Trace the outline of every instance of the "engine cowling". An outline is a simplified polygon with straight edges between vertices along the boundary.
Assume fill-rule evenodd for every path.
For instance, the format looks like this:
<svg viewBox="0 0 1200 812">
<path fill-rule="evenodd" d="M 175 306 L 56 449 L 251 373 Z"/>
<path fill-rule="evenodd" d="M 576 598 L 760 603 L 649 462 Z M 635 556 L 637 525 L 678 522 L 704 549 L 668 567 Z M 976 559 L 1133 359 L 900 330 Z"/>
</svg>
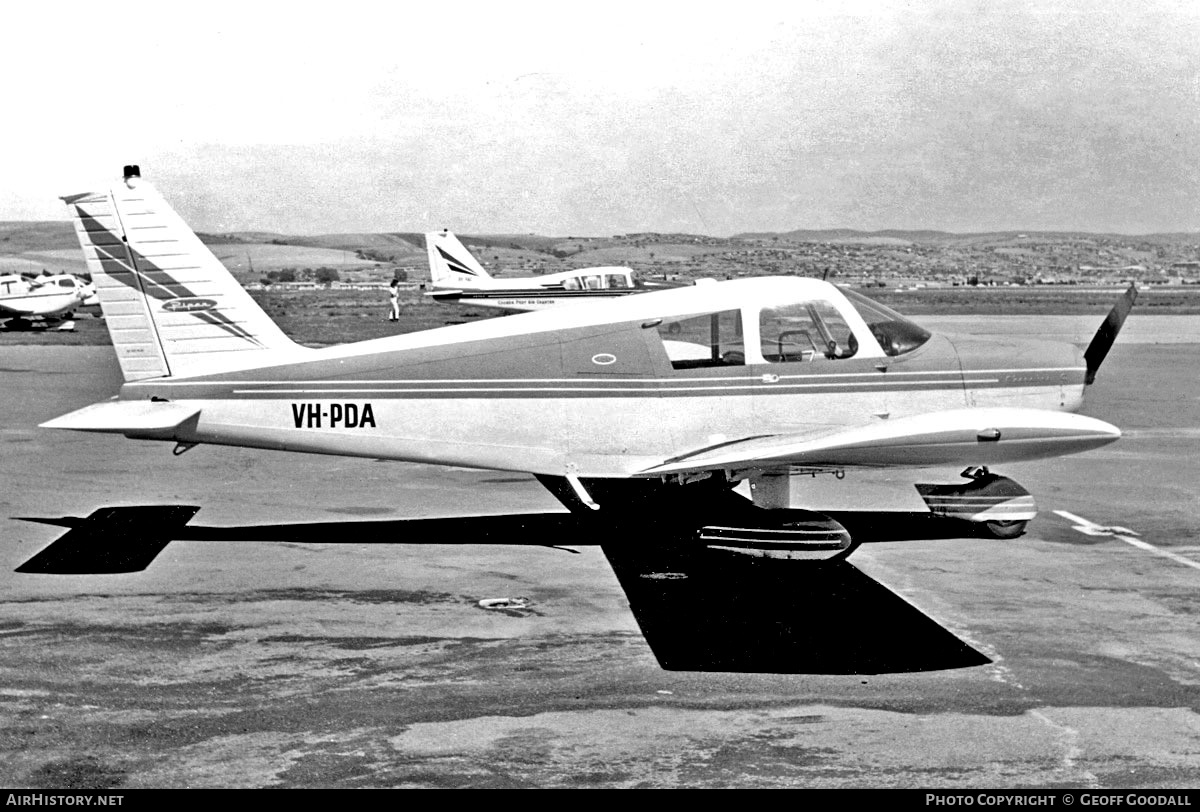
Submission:
<svg viewBox="0 0 1200 812">
<path fill-rule="evenodd" d="M 838 556 L 850 548 L 852 542 L 850 534 L 843 525 L 827 515 L 810 511 L 791 509 L 757 511 L 736 520 L 701 527 L 698 532 L 699 541 L 711 550 L 753 557 L 789 560 L 824 561 Z"/>
</svg>

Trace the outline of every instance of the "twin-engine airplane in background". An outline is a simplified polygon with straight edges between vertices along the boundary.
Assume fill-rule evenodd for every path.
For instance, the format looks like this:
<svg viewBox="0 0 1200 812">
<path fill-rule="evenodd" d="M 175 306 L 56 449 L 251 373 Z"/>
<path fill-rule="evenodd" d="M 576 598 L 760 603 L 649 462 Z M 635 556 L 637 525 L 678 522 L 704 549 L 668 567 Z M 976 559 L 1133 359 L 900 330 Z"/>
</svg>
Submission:
<svg viewBox="0 0 1200 812">
<path fill-rule="evenodd" d="M 5 329 L 28 329 L 39 323 L 45 326 L 52 322 L 70 318 L 74 310 L 80 307 L 99 304 L 95 291 L 90 284 L 69 274 L 46 275 L 29 278 L 16 274 L 2 274 L 0 278 L 0 322 L 4 322 Z"/>
<path fill-rule="evenodd" d="M 537 310 L 564 304 L 616 298 L 668 286 L 660 284 L 648 285 L 638 278 L 631 268 L 616 266 L 591 267 L 526 278 L 496 279 L 489 274 L 453 233 L 444 230 L 425 234 L 432 281 L 430 296 L 442 303 L 464 304 L 518 311 Z"/>
<path fill-rule="evenodd" d="M 970 535 L 1017 536 L 1037 511 L 1029 493 L 985 466 L 1085 452 L 1118 440 L 1118 428 L 1075 412 L 1136 297 L 1127 290 L 1084 354 L 1071 344 L 940 336 L 851 290 L 806 277 L 753 278 L 687 287 L 320 349 L 300 348 L 279 330 L 139 173 L 131 166 L 108 191 L 65 197 L 99 294 L 125 381 L 118 396 L 46 422 L 43 426 L 174 442 L 177 452 L 203 443 L 532 473 L 570 512 L 357 523 L 220 528 L 187 526 L 197 507 L 102 508 L 86 518 L 42 519 L 73 529 L 20 567 L 23 572 L 140 571 L 170 540 L 317 540 L 338 543 L 495 543 L 551 546 L 599 544 L 612 564 L 647 640 L 665 669 L 798 673 L 855 673 L 926 670 L 984 663 L 985 658 L 845 560 L 864 541 Z M 921 466 L 969 466 L 961 485 L 920 487 L 930 512 L 916 516 L 818 513 L 796 507 L 804 493 L 792 493 L 793 474 Z"/>
</svg>

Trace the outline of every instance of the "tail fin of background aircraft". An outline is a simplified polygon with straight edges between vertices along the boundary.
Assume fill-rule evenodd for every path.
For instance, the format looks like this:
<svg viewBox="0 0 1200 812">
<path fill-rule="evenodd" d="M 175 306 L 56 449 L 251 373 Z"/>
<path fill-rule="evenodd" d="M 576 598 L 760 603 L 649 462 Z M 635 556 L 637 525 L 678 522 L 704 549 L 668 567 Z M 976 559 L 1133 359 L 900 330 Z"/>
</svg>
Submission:
<svg viewBox="0 0 1200 812">
<path fill-rule="evenodd" d="M 126 382 L 162 376 L 183 376 L 269 362 L 268 353 L 304 351 L 284 334 L 150 184 L 142 180 L 137 166 L 126 166 L 124 180 L 106 191 L 65 196 Z"/>
<path fill-rule="evenodd" d="M 435 287 L 478 287 L 490 280 L 490 276 L 452 232 L 444 231 L 426 233 L 426 242 L 432 280 Z"/>
</svg>

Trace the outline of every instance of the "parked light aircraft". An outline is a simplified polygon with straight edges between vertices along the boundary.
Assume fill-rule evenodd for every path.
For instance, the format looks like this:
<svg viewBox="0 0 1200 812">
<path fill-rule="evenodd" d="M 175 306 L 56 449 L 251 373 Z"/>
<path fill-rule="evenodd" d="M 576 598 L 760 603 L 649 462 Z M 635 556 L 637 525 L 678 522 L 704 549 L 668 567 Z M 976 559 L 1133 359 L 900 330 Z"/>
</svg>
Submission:
<svg viewBox="0 0 1200 812">
<path fill-rule="evenodd" d="M 453 233 L 444 230 L 425 234 L 433 289 L 427 294 L 442 303 L 466 304 L 519 311 L 536 310 L 568 303 L 576 303 L 627 296 L 665 285 L 646 285 L 631 268 L 614 266 L 591 267 L 527 278 L 497 279 L 490 275 Z"/>
<path fill-rule="evenodd" d="M 72 311 L 82 306 L 99 304 L 95 291 L 90 284 L 69 274 L 55 274 L 29 278 L 16 274 L 0 274 L 0 321 L 4 321 L 7 329 L 30 328 L 35 321 L 48 322 L 70 317 Z"/>
<path fill-rule="evenodd" d="M 862 541 L 940 535 L 927 520 L 951 522 L 954 534 L 1018 535 L 1037 510 L 1028 491 L 985 466 L 1087 451 L 1115 441 L 1121 432 L 1106 422 L 1074 414 L 1134 300 L 1133 288 L 1122 297 L 1084 354 L 1071 344 L 936 335 L 880 304 L 820 280 L 791 277 L 743 279 L 669 290 L 319 349 L 300 348 L 277 328 L 139 173 L 130 167 L 110 190 L 65 197 L 101 299 L 125 382 L 117 397 L 53 419 L 43 426 L 174 442 L 178 453 L 200 443 L 364 457 L 531 473 L 564 504 L 570 512 L 342 525 L 274 525 L 233 528 L 184 527 L 198 508 L 185 506 L 106 507 L 85 518 L 41 519 L 73 529 L 20 567 L 23 572 L 106 572 L 142 570 L 170 540 L 303 539 L 350 543 L 498 543 L 549 546 L 599 544 L 613 566 L 648 642 L 665 669 L 832 673 L 927 670 L 988 662 L 984 657 L 845 560 Z M 818 513 L 794 507 L 793 474 L 916 466 L 969 466 L 960 485 L 921 486 L 929 511 L 900 529 L 901 516 Z"/>
</svg>

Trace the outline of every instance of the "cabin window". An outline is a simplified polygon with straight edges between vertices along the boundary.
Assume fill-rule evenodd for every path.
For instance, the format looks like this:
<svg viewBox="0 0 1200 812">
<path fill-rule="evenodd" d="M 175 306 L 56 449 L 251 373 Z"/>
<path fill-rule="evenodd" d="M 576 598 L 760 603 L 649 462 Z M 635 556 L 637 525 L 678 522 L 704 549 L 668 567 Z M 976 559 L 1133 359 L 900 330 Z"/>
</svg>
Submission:
<svg viewBox="0 0 1200 812">
<path fill-rule="evenodd" d="M 621 274 L 610 274 L 606 276 L 607 287 L 613 289 L 623 289 L 631 287 L 631 286 L 625 276 Z"/>
<path fill-rule="evenodd" d="M 665 320 L 657 326 L 673 367 L 678 369 L 739 365 L 745 365 L 745 356 L 741 314 L 739 310 L 732 310 L 675 320 Z"/>
<path fill-rule="evenodd" d="M 842 292 L 861 315 L 884 352 L 889 356 L 897 356 L 917 348 L 930 339 L 931 333 L 895 311 L 870 299 L 855 291 L 843 288 Z"/>
<path fill-rule="evenodd" d="M 765 360 L 774 363 L 812 360 L 816 358 L 841 359 L 852 357 L 858 350 L 858 342 L 836 306 L 824 301 L 813 301 L 762 309 L 760 316 L 760 336 L 762 353 Z"/>
<path fill-rule="evenodd" d="M 568 278 L 563 282 L 564 290 L 580 290 L 581 288 L 580 282 L 578 278 Z"/>
<path fill-rule="evenodd" d="M 602 288 L 602 277 L 599 275 L 589 275 L 582 278 L 583 283 L 585 288 L 589 290 L 598 290 Z"/>
<path fill-rule="evenodd" d="M 73 280 L 69 279 L 59 279 L 57 282 L 58 285 L 62 287 L 74 288 L 75 284 Z"/>
</svg>

